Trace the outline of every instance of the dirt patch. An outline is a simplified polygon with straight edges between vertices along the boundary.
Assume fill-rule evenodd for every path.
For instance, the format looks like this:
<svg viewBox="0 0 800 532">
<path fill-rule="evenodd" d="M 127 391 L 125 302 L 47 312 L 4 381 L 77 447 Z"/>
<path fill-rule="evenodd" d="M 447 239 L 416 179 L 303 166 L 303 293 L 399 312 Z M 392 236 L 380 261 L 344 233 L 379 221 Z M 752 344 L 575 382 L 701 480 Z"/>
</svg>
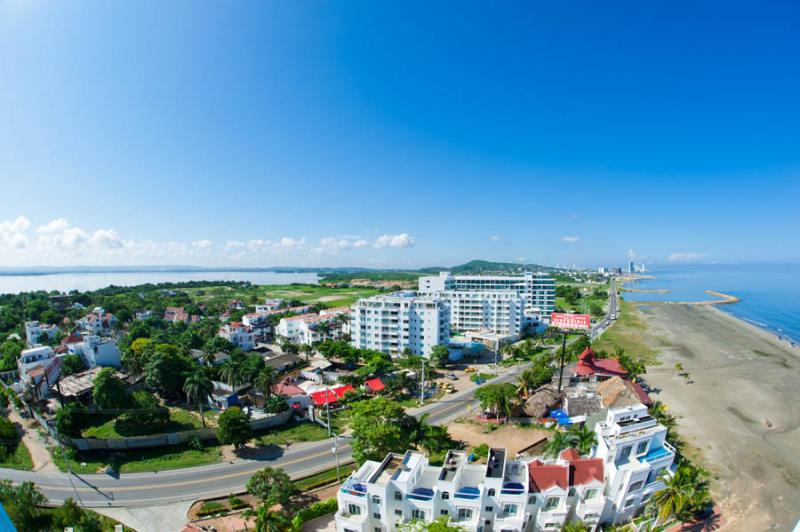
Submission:
<svg viewBox="0 0 800 532">
<path fill-rule="evenodd" d="M 451 436 L 456 440 L 464 441 L 469 447 L 475 447 L 485 443 L 490 447 L 505 448 L 513 456 L 526 449 L 549 436 L 550 432 L 543 429 L 524 427 L 520 427 L 513 424 L 500 425 L 497 429 L 491 430 L 491 425 L 468 421 L 450 423 L 448 427 Z"/>
<path fill-rule="evenodd" d="M 345 299 L 349 296 L 337 295 L 330 295 L 328 296 L 324 296 L 320 297 L 315 301 L 322 302 L 330 302 L 339 300 L 344 299 Z"/>
</svg>

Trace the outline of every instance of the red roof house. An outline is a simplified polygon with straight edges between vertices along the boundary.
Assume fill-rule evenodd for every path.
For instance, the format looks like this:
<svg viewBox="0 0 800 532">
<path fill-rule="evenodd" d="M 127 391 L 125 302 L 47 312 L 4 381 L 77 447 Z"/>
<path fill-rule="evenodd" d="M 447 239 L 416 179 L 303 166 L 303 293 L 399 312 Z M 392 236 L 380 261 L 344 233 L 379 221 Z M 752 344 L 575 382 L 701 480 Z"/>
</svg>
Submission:
<svg viewBox="0 0 800 532">
<path fill-rule="evenodd" d="M 335 403 L 342 399 L 347 391 L 355 391 L 355 389 L 349 384 L 326 390 L 322 390 L 309 395 L 316 406 L 322 406 Z"/>
<path fill-rule="evenodd" d="M 624 377 L 627 375 L 627 371 L 621 366 L 618 360 L 614 359 L 598 359 L 591 348 L 587 347 L 581 354 L 577 363 L 572 371 L 575 376 L 585 378 L 595 378 L 601 380 L 615 376 Z"/>
<path fill-rule="evenodd" d="M 545 464 L 538 460 L 534 460 L 528 464 L 530 484 L 540 492 L 546 491 L 555 486 L 559 487 L 565 490 L 569 487 L 569 470 L 567 466 L 556 464 Z"/>
<path fill-rule="evenodd" d="M 381 391 L 385 389 L 384 383 L 378 378 L 374 378 L 366 381 L 365 384 L 366 386 L 371 392 L 376 393 Z"/>
<path fill-rule="evenodd" d="M 604 464 L 602 458 L 581 458 L 575 449 L 569 448 L 562 451 L 555 463 L 544 463 L 539 460 L 534 460 L 528 464 L 530 485 L 541 493 L 556 487 L 566 491 L 569 487 L 584 485 L 595 482 L 604 483 Z"/>
</svg>

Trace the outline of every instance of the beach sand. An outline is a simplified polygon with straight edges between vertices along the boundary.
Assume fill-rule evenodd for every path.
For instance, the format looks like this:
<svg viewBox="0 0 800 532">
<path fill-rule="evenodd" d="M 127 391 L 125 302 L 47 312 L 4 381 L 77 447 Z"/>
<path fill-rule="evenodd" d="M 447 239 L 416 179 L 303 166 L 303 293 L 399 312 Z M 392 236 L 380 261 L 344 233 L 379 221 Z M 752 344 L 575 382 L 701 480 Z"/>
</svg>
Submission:
<svg viewBox="0 0 800 532">
<path fill-rule="evenodd" d="M 723 511 L 727 530 L 791 530 L 800 517 L 800 351 L 765 331 L 710 306 L 674 305 L 641 306 L 649 332 L 659 338 L 660 366 L 649 367 L 645 378 L 649 385 L 658 390 L 653 396 L 667 404 L 671 412 L 679 417 L 678 431 L 701 455 L 700 460 L 714 475 L 712 490 Z M 679 362 L 689 374 L 692 383 L 687 383 L 673 367 Z"/>
</svg>

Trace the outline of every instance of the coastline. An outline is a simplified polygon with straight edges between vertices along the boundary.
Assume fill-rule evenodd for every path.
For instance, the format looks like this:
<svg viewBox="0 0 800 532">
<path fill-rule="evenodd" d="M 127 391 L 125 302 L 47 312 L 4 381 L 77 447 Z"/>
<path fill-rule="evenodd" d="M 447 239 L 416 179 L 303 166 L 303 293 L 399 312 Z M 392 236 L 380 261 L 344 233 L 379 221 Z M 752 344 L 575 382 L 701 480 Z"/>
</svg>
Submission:
<svg viewBox="0 0 800 532">
<path fill-rule="evenodd" d="M 711 305 L 637 305 L 651 341 L 658 343 L 660 365 L 649 367 L 644 378 L 653 390 L 653 398 L 663 401 L 679 419 L 678 430 L 713 476 L 712 491 L 723 512 L 729 528 L 733 530 L 788 530 L 800 517 L 800 386 L 800 352 L 767 330 Z M 679 362 L 690 375 L 688 382 L 674 368 Z"/>
</svg>

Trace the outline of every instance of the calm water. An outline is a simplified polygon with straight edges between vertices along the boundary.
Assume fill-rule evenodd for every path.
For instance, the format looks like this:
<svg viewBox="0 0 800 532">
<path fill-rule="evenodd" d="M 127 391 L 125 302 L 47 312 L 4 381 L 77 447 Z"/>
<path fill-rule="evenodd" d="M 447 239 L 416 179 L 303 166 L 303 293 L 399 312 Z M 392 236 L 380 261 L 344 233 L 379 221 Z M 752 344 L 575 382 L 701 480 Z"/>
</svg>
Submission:
<svg viewBox="0 0 800 532">
<path fill-rule="evenodd" d="M 317 273 L 296 273 L 219 271 L 209 272 L 198 271 L 196 272 L 127 272 L 105 273 L 71 273 L 32 275 L 0 275 L 0 293 L 14 293 L 46 289 L 51 290 L 67 291 L 75 289 L 82 291 L 93 290 L 111 285 L 130 286 L 148 283 L 180 282 L 205 280 L 216 281 L 249 281 L 255 284 L 264 285 L 299 283 L 318 283 Z"/>
<path fill-rule="evenodd" d="M 645 280 L 627 285 L 631 288 L 648 289 L 667 289 L 672 292 L 665 294 L 624 293 L 625 298 L 632 301 L 700 301 L 714 298 L 703 292 L 708 289 L 740 297 L 742 301 L 738 304 L 720 305 L 719 309 L 760 326 L 778 335 L 789 337 L 800 343 L 800 264 L 742 264 L 736 265 L 712 265 L 656 266 L 648 273 L 657 279 Z"/>
</svg>

